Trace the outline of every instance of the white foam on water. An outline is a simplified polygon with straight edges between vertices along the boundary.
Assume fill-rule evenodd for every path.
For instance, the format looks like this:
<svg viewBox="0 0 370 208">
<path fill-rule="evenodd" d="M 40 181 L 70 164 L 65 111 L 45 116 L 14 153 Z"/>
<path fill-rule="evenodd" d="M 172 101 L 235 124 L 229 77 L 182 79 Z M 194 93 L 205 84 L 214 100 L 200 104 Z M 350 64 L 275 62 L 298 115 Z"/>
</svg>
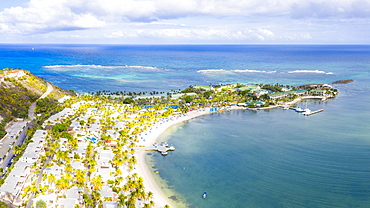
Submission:
<svg viewBox="0 0 370 208">
<path fill-rule="evenodd" d="M 329 74 L 327 75 L 333 74 L 332 72 L 328 72 L 317 70 L 295 70 L 293 71 L 288 71 L 288 73 L 309 73 L 324 74 Z"/>
<path fill-rule="evenodd" d="M 157 67 L 147 66 L 130 66 L 126 65 L 122 66 L 114 66 L 94 65 L 84 65 L 78 64 L 76 65 L 54 65 L 44 66 L 43 68 L 47 70 L 60 71 L 68 71 L 81 70 L 100 69 L 104 70 L 121 69 L 135 69 L 135 71 L 151 71 L 156 72 L 165 71 L 169 71 L 169 69 L 162 69 Z"/>
<path fill-rule="evenodd" d="M 233 70 L 233 72 L 240 73 L 268 73 L 268 74 L 272 73 L 276 73 L 276 71 L 270 71 L 256 70 L 252 70 L 247 69 L 243 70 Z"/>
</svg>

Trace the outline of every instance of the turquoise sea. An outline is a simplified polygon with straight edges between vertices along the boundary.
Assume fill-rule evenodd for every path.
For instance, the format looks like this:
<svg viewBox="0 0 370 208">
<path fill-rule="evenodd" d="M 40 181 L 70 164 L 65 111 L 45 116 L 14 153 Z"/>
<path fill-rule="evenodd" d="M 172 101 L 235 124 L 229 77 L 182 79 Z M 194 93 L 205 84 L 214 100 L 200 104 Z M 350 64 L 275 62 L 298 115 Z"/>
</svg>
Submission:
<svg viewBox="0 0 370 208">
<path fill-rule="evenodd" d="M 177 150 L 165 157 L 152 153 L 147 156 L 148 165 L 154 165 L 153 174 L 169 197 L 178 201 L 178 207 L 224 208 L 229 207 L 370 207 L 370 50 L 370 46 L 336 45 L 182 45 L 151 46 L 131 45 L 0 45 L 0 67 L 24 68 L 63 88 L 84 92 L 101 90 L 122 91 L 171 91 L 197 84 L 260 83 L 295 85 L 313 83 L 328 83 L 343 79 L 355 79 L 349 84 L 336 86 L 340 93 L 337 98 L 323 102 L 315 100 L 306 101 L 298 104 L 313 110 L 324 109 L 321 113 L 306 117 L 290 110 L 274 109 L 263 111 L 248 111 L 238 110 L 212 114 L 196 118 L 171 128 L 158 139 L 174 144 Z M 202 199 L 202 192 L 207 192 L 207 199 Z"/>
</svg>

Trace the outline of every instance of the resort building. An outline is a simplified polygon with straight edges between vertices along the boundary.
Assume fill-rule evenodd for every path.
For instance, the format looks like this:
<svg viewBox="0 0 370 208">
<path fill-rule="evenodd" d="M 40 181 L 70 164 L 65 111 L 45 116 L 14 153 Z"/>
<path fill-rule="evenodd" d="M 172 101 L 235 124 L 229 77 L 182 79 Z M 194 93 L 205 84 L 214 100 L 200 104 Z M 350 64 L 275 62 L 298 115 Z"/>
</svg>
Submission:
<svg viewBox="0 0 370 208">
<path fill-rule="evenodd" d="M 7 77 L 12 78 L 12 77 L 16 78 L 17 77 L 21 77 L 27 74 L 23 71 L 25 70 L 14 70 L 9 72 L 8 72 L 6 76 Z"/>
<path fill-rule="evenodd" d="M 19 160 L 11 171 L 9 175 L 6 179 L 4 183 L 0 188 L 0 198 L 15 205 L 19 205 L 22 204 L 22 190 L 27 186 L 31 184 L 31 180 L 34 175 L 32 168 L 33 164 L 38 162 L 39 157 L 43 154 L 43 145 L 47 132 L 44 130 L 37 130 L 32 139 L 33 142 L 28 145 L 25 152 Z"/>
<path fill-rule="evenodd" d="M 44 127 L 47 125 L 54 124 L 58 123 L 61 119 L 65 118 L 67 115 L 71 115 L 73 112 L 71 108 L 66 108 L 64 109 L 60 112 L 54 115 L 53 115 L 46 120 L 43 125 L 44 125 Z"/>
</svg>

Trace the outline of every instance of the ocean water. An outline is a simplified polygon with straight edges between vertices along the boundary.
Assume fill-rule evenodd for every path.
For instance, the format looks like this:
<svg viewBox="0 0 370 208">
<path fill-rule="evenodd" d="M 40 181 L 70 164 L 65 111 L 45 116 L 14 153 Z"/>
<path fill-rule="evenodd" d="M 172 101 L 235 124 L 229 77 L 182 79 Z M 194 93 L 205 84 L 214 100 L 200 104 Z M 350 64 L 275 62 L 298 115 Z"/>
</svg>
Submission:
<svg viewBox="0 0 370 208">
<path fill-rule="evenodd" d="M 158 139 L 175 145 L 177 150 L 164 157 L 154 153 L 147 155 L 148 164 L 153 166 L 153 174 L 160 185 L 170 198 L 177 200 L 177 207 L 313 207 L 370 207 L 370 112 L 368 103 L 370 102 L 370 46 L 334 46 L 316 45 L 312 46 L 256 45 L 168 45 L 164 46 L 118 45 L 0 45 L 0 68 L 23 68 L 63 88 L 84 92 L 103 90 L 118 91 L 167 91 L 181 89 L 195 84 L 260 83 L 294 85 L 313 83 L 328 83 L 343 79 L 355 79 L 349 84 L 336 86 L 340 92 L 337 98 L 324 102 L 312 100 L 298 104 L 313 110 L 324 109 L 322 113 L 306 117 L 290 110 L 274 109 L 263 111 L 245 111 L 241 110 L 211 114 L 197 118 L 171 128 Z M 205 200 L 201 196 L 205 190 L 208 195 Z"/>
<path fill-rule="evenodd" d="M 0 45 L 0 68 L 24 68 L 63 88 L 84 92 L 103 90 L 120 91 L 133 91 L 140 92 L 149 89 L 157 91 L 166 91 L 182 89 L 191 85 L 199 84 L 256 83 L 266 83 L 273 84 L 277 82 L 292 85 L 312 83 L 332 82 L 340 79 L 355 78 L 368 76 L 369 62 L 369 46 L 290 46 L 268 45 L 259 46 L 249 45 L 196 45 L 192 46 L 186 45 L 153 45 L 149 46 L 131 45 Z"/>
</svg>

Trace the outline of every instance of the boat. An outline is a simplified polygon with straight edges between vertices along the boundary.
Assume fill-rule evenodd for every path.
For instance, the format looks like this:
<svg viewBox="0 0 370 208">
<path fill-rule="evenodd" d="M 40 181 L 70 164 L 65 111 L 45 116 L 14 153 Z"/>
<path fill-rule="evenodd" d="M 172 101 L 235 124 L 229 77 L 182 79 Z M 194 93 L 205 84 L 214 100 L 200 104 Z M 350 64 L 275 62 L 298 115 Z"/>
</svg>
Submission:
<svg viewBox="0 0 370 208">
<path fill-rule="evenodd" d="M 299 112 L 304 112 L 304 110 L 300 107 L 298 107 L 294 109 L 296 110 L 294 111 Z"/>
<path fill-rule="evenodd" d="M 202 196 L 203 199 L 205 199 L 207 195 L 207 193 L 205 191 Z"/>
<path fill-rule="evenodd" d="M 162 151 L 161 154 L 164 156 L 169 154 L 165 151 Z"/>
<path fill-rule="evenodd" d="M 170 151 L 174 151 L 175 149 L 174 145 L 172 145 L 167 149 Z"/>
</svg>

